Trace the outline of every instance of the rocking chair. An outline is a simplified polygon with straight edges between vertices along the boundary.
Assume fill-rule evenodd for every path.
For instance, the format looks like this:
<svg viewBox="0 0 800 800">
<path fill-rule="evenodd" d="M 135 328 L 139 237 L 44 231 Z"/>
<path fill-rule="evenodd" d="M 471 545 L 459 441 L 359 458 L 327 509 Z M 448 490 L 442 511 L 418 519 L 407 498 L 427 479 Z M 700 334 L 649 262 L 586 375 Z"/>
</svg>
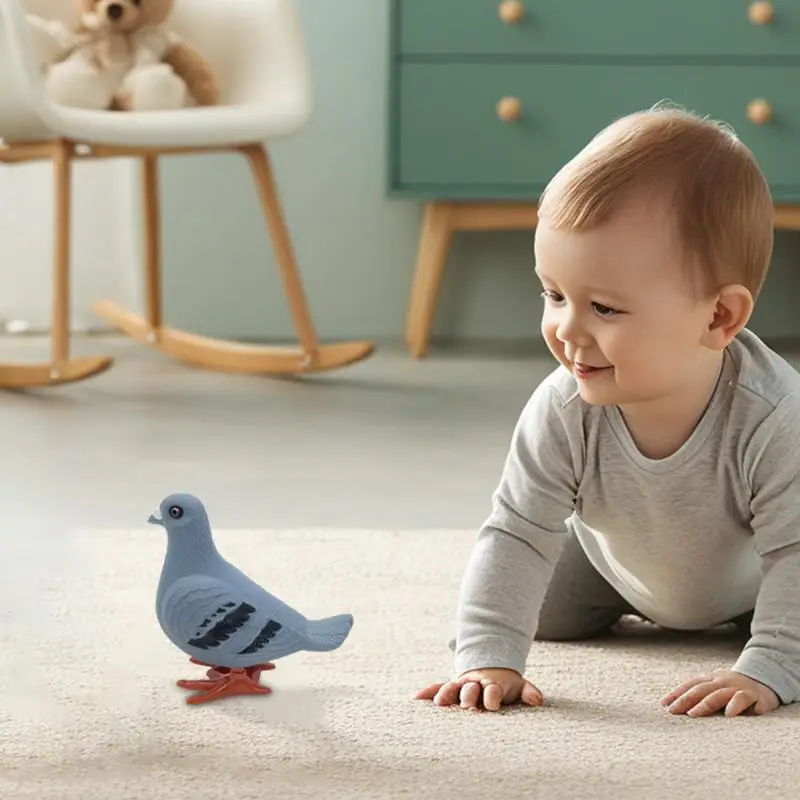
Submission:
<svg viewBox="0 0 800 800">
<path fill-rule="evenodd" d="M 217 72 L 223 91 L 220 106 L 153 112 L 97 112 L 58 106 L 46 98 L 26 12 L 63 19 L 71 0 L 1 0 L 0 17 L 0 164 L 50 159 L 54 169 L 54 246 L 51 354 L 49 364 L 0 364 L 0 388 L 22 388 L 67 383 L 99 374 L 113 364 L 109 357 L 70 358 L 70 280 L 71 176 L 73 163 L 85 159 L 135 157 L 141 160 L 145 251 L 146 316 L 142 318 L 105 299 L 94 303 L 93 310 L 101 318 L 139 342 L 192 365 L 225 371 L 277 375 L 302 374 L 337 368 L 360 361 L 373 353 L 371 341 L 320 342 L 314 327 L 276 187 L 265 141 L 299 131 L 311 116 L 312 91 L 304 39 L 293 0 L 177 0 L 170 27 L 199 48 Z M 168 327 L 162 323 L 158 163 L 159 156 L 233 151 L 243 156 L 251 167 L 300 347 L 267 347 L 209 338 Z"/>
</svg>

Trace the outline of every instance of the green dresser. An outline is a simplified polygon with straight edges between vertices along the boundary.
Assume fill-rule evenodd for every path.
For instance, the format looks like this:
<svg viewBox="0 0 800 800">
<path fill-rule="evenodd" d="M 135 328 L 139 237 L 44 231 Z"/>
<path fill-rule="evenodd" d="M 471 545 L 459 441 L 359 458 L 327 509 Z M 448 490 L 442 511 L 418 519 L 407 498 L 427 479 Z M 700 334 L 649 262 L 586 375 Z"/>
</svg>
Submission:
<svg viewBox="0 0 800 800">
<path fill-rule="evenodd" d="M 406 340 L 413 355 L 420 358 L 427 350 L 438 292 L 452 236 L 459 230 L 532 228 L 536 223 L 536 199 L 553 174 L 613 118 L 666 101 L 729 122 L 757 156 L 772 186 L 778 227 L 800 228 L 800 126 L 800 2 L 793 0 L 672 0 L 660 3 L 633 0 L 392 0 L 389 124 L 389 195 L 423 200 L 426 205 L 406 324 Z"/>
</svg>

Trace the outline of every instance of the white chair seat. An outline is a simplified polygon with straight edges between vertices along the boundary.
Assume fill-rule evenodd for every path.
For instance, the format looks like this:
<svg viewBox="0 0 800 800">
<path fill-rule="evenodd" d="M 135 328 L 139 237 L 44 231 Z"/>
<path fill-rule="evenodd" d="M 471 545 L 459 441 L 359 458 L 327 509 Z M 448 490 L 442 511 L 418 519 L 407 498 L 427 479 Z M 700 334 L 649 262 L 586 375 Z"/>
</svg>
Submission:
<svg viewBox="0 0 800 800">
<path fill-rule="evenodd" d="M 113 113 L 60 108 L 53 108 L 55 119 L 53 129 L 63 136 L 77 142 L 88 141 L 112 146 L 148 148 L 213 147 L 225 147 L 243 143 L 264 141 L 292 133 L 302 127 L 306 119 L 304 110 L 291 103 L 286 103 L 282 109 L 273 104 L 269 109 L 253 105 L 224 106 L 217 108 L 198 108 L 163 112 Z"/>
<path fill-rule="evenodd" d="M 0 88 L 0 139 L 19 142 L 64 138 L 74 141 L 125 147 L 212 147 L 264 141 L 294 133 L 307 124 L 312 108 L 311 79 L 306 47 L 293 0 L 177 0 L 169 28 L 197 48 L 209 62 L 220 80 L 221 94 L 219 106 L 154 112 L 99 112 L 56 105 L 45 96 L 38 55 L 26 16 L 27 12 L 70 23 L 64 9 L 72 7 L 72 0 L 1 0 L 0 5 L 0 74 L 4 76 Z"/>
</svg>

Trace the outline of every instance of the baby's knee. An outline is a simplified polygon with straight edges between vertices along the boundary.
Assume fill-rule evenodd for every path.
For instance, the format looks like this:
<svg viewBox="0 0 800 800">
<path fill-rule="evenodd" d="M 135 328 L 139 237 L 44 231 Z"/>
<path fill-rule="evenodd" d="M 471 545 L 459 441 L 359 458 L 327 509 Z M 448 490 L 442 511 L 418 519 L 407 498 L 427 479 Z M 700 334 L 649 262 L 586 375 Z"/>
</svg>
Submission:
<svg viewBox="0 0 800 800">
<path fill-rule="evenodd" d="M 537 641 L 549 641 L 553 642 L 578 641 L 593 638 L 609 631 L 621 618 L 622 614 L 616 611 L 597 611 L 577 616 L 573 616 L 566 614 L 551 614 L 541 615 L 539 620 L 534 638 Z"/>
</svg>

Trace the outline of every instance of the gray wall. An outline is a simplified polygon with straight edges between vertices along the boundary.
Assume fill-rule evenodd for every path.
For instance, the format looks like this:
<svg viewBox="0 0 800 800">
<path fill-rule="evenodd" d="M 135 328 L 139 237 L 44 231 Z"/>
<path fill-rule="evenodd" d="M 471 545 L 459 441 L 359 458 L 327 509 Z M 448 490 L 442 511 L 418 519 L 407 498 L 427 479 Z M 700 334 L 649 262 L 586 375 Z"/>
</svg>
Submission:
<svg viewBox="0 0 800 800">
<path fill-rule="evenodd" d="M 304 132 L 271 146 L 277 178 L 320 337 L 370 337 L 379 341 L 400 340 L 419 228 L 419 204 L 389 199 L 385 197 L 388 0 L 299 0 L 315 75 L 316 112 Z M 164 201 L 165 310 L 170 323 L 206 334 L 252 339 L 291 338 L 293 333 L 251 180 L 244 161 L 230 155 L 165 159 L 162 177 Z M 461 234 L 453 246 L 435 327 L 437 336 L 458 339 L 538 339 L 539 297 L 531 268 L 531 233 Z M 774 267 L 751 327 L 765 337 L 800 336 L 796 297 L 800 297 L 800 245 L 794 234 L 778 234 Z"/>
</svg>

